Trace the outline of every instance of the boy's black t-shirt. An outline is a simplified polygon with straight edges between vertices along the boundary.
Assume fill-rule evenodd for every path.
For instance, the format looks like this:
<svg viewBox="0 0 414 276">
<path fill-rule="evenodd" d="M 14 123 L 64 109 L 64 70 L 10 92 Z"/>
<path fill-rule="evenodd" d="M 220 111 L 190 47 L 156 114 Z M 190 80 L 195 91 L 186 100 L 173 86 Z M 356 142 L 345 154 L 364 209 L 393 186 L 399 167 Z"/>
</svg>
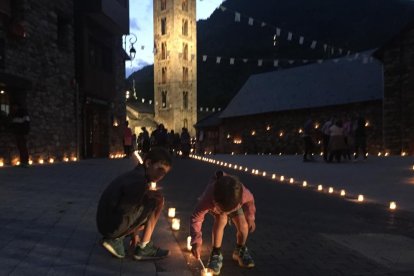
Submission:
<svg viewBox="0 0 414 276">
<path fill-rule="evenodd" d="M 118 177 L 110 183 L 104 191 L 99 201 L 96 219 L 99 232 L 106 237 L 118 237 L 124 234 L 131 226 L 134 222 L 143 212 L 146 209 L 144 196 L 148 188 L 148 181 L 145 175 L 144 167 L 140 165 L 134 169 Z"/>
</svg>

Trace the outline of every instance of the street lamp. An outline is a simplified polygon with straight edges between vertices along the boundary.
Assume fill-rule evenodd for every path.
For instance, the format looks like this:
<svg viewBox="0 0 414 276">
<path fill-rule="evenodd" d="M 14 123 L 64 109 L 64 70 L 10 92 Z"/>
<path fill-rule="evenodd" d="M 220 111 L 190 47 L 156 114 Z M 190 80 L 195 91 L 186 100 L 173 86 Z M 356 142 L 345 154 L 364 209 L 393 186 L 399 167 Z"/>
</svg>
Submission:
<svg viewBox="0 0 414 276">
<path fill-rule="evenodd" d="M 129 57 L 131 58 L 131 62 L 135 57 L 136 53 L 136 48 L 135 50 L 134 45 L 137 41 L 137 38 L 135 34 L 131 33 L 127 34 L 124 34 L 123 37 L 124 46 L 125 52 L 127 49 L 127 39 L 128 39 L 130 47 L 129 48 Z M 128 38 L 129 36 L 129 40 Z"/>
</svg>

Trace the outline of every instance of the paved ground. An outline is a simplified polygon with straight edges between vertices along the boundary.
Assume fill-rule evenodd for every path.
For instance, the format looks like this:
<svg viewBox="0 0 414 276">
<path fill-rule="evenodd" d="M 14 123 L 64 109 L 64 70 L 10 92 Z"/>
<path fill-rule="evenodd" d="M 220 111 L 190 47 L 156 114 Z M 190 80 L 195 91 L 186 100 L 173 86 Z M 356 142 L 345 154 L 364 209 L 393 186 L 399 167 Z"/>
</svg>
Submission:
<svg viewBox="0 0 414 276">
<path fill-rule="evenodd" d="M 95 222 L 96 206 L 101 192 L 112 179 L 135 166 L 133 160 L 89 160 L 68 164 L 60 164 L 31 167 L 27 169 L 17 168 L 0 168 L 0 275 L 152 275 L 191 275 L 180 250 L 172 234 L 166 217 L 161 216 L 161 221 L 154 238 L 155 244 L 161 244 L 172 251 L 170 258 L 156 262 L 137 262 L 130 259 L 119 260 L 109 255 L 99 244 L 101 238 L 96 229 Z"/>
<path fill-rule="evenodd" d="M 99 245 L 100 237 L 95 228 L 95 216 L 97 201 L 101 192 L 110 180 L 135 166 L 132 160 L 87 160 L 75 163 L 38 166 L 27 169 L 0 168 L 0 252 L 0 275 L 199 275 L 200 266 L 185 249 L 188 233 L 189 217 L 199 195 L 218 166 L 192 159 L 175 159 L 173 170 L 160 185 L 166 196 L 166 207 L 177 207 L 177 215 L 181 220 L 181 230 L 173 233 L 170 229 L 168 220 L 164 215 L 156 229 L 154 242 L 173 251 L 169 258 L 156 262 L 136 262 L 131 259 L 119 260 L 108 255 Z M 225 259 L 222 275 L 414 275 L 414 213 L 404 211 L 390 212 L 384 205 L 352 202 L 337 196 L 333 196 L 307 189 L 238 171 L 233 170 L 255 195 L 257 208 L 257 230 L 249 239 L 248 244 L 257 265 L 255 269 L 247 270 L 239 268 L 230 258 L 234 243 L 234 228 L 230 227 L 226 230 L 223 248 Z M 203 229 L 205 241 L 202 260 L 206 263 L 208 258 L 212 219 L 208 217 Z M 335 170 L 337 165 L 324 165 Z M 266 165 L 268 160 L 263 158 L 261 163 Z M 282 167 L 283 162 L 279 159 L 278 168 Z M 324 184 L 332 181 L 326 176 Z"/>
<path fill-rule="evenodd" d="M 257 230 L 249 239 L 248 244 L 258 267 L 251 270 L 240 269 L 231 259 L 231 252 L 235 244 L 234 228 L 230 227 L 226 230 L 223 248 L 225 260 L 221 275 L 390 275 L 414 275 L 414 217 L 412 213 L 404 211 L 391 212 L 384 206 L 371 203 L 359 203 L 309 189 L 305 189 L 247 173 L 227 169 L 227 171 L 237 175 L 255 195 L 257 208 Z M 210 177 L 217 169 L 222 168 L 212 164 L 195 160 L 176 160 L 173 172 L 166 177 L 164 187 L 167 198 L 167 207 L 176 207 L 178 215 L 185 224 L 189 225 L 189 217 L 198 197 L 202 192 Z M 202 258 L 206 264 L 208 258 L 212 220 L 209 216 L 204 226 L 205 245 Z M 188 235 L 188 228 L 184 228 L 175 235 L 185 253 L 185 240 Z M 198 271 L 201 267 L 189 254 L 184 253 L 193 271 Z M 256 168 L 260 168 L 259 161 Z"/>
</svg>

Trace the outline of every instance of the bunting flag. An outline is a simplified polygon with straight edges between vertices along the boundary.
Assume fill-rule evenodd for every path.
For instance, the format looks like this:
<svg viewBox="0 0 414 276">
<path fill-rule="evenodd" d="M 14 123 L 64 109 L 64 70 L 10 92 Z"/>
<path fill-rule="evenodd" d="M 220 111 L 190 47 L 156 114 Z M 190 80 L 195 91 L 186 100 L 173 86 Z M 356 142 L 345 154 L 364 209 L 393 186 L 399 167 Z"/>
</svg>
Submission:
<svg viewBox="0 0 414 276">
<path fill-rule="evenodd" d="M 283 65 L 301 64 L 316 63 L 320 64 L 326 61 L 330 61 L 336 63 L 338 63 L 346 60 L 350 62 L 357 60 L 359 58 L 365 64 L 374 62 L 374 58 L 366 55 L 365 54 L 355 53 L 355 55 L 346 59 L 341 59 L 337 57 L 333 58 L 330 58 L 326 60 L 322 59 L 316 59 L 312 60 L 306 59 L 274 59 L 258 58 L 256 63 L 258 67 L 264 66 L 266 64 L 268 65 L 273 64 L 273 67 L 279 67 L 283 68 Z M 237 59 L 238 61 L 245 63 L 246 63 L 250 60 L 247 58 L 239 58 L 231 57 L 215 56 L 215 64 L 221 64 L 221 60 L 228 60 L 228 64 L 232 65 L 236 64 Z M 207 55 L 202 55 L 202 61 L 205 62 L 207 61 Z"/>
<path fill-rule="evenodd" d="M 236 12 L 235 13 L 235 22 L 240 22 L 241 21 L 241 17 L 240 13 Z"/>
<path fill-rule="evenodd" d="M 276 30 L 276 36 L 280 37 L 282 30 L 278 27 L 263 21 L 256 19 L 252 17 L 243 15 L 236 11 L 232 11 L 226 7 L 220 4 L 219 8 L 224 12 L 227 11 L 234 12 L 234 18 L 235 22 L 242 22 L 241 17 L 248 19 L 245 21 L 243 19 L 243 22 L 247 21 L 248 25 L 253 26 L 255 21 L 260 22 L 260 26 L 263 27 L 268 26 L 266 27 L 272 28 Z M 324 51 L 335 55 L 335 49 L 338 49 L 337 54 L 341 55 L 345 52 L 352 52 L 349 50 L 344 50 L 343 48 L 337 47 L 319 42 L 316 40 L 307 39 L 302 35 L 298 35 L 299 39 L 296 41 L 301 45 L 305 45 L 304 41 L 312 41 L 310 45 L 310 49 L 316 49 L 319 44 L 321 49 L 323 46 Z M 285 30 L 283 31 L 287 33 L 287 40 L 292 42 L 293 35 L 291 31 Z M 273 42 L 274 46 L 277 44 Z"/>
</svg>

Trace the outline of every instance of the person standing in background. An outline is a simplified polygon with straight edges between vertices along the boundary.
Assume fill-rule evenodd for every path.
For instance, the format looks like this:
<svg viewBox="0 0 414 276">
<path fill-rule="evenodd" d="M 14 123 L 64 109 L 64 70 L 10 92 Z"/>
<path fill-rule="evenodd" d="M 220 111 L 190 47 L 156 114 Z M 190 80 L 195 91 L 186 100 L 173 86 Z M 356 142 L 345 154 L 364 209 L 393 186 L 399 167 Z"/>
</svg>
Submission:
<svg viewBox="0 0 414 276">
<path fill-rule="evenodd" d="M 124 137 L 123 140 L 124 148 L 125 158 L 129 158 L 131 153 L 132 141 L 133 137 L 131 128 L 129 127 L 129 123 L 127 120 L 125 123 Z"/>
<path fill-rule="evenodd" d="M 26 109 L 19 104 L 14 104 L 16 105 L 12 105 L 11 112 L 12 120 L 12 130 L 15 136 L 16 141 L 16 145 L 19 151 L 20 159 L 19 158 L 20 163 L 20 167 L 28 167 L 29 157 L 27 145 L 27 136 L 30 131 L 30 118 Z"/>
</svg>

